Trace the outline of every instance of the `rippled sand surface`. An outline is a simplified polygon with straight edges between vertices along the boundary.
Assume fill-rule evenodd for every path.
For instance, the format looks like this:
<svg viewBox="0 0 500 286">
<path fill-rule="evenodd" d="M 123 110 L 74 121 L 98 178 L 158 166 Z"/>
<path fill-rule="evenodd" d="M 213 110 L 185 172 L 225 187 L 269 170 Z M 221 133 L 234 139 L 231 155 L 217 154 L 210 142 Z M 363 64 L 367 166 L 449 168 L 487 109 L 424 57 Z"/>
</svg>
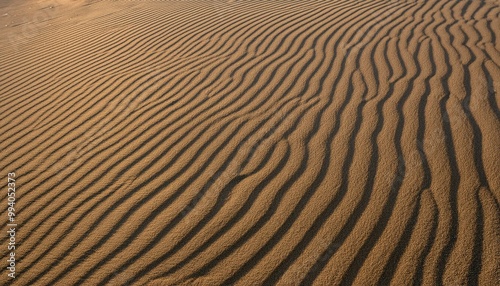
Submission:
<svg viewBox="0 0 500 286">
<path fill-rule="evenodd" d="M 113 1 L 25 0 L 0 3 L 0 166 L 3 189 L 0 195 L 2 234 L 7 228 L 7 173 L 16 172 L 16 279 L 7 278 L 7 259 L 2 259 L 0 285 L 389 285 L 497 285 L 500 279 L 500 2 L 492 0 L 368 1 Z M 7 258 L 8 235 L 0 236 L 0 255 Z"/>
</svg>

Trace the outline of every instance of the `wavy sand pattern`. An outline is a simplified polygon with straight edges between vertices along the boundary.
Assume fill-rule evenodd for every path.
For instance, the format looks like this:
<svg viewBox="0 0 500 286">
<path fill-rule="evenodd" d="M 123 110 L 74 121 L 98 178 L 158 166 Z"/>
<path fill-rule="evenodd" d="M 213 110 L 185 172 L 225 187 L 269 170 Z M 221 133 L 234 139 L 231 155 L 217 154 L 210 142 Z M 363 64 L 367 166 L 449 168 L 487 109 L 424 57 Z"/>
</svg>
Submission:
<svg viewBox="0 0 500 286">
<path fill-rule="evenodd" d="M 4 1 L 1 7 L 0 72 L 0 171 L 4 183 L 8 172 L 17 172 L 17 277 L 11 281 L 2 270 L 0 285 L 376 285 L 497 285 L 500 279 L 500 2 L 475 0 L 385 1 L 110 1 Z M 0 236 L 2 269 L 6 266 L 8 236 Z M 0 225 L 7 230 L 6 208 L 2 207 Z M 7 192 L 1 191 L 1 202 L 7 202 Z"/>
</svg>

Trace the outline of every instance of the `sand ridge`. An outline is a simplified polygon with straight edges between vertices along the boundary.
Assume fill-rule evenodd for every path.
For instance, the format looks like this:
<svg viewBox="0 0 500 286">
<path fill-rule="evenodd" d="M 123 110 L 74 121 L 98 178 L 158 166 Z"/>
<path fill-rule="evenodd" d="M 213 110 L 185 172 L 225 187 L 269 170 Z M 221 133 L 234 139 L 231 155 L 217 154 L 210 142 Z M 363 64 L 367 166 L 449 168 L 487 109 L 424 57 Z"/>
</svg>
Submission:
<svg viewBox="0 0 500 286">
<path fill-rule="evenodd" d="M 46 0 L 7 2 L 1 5 L 0 74 L 0 167 L 2 179 L 15 170 L 19 246 L 16 252 L 18 277 L 10 281 L 2 271 L 0 285 L 382 285 L 395 284 L 493 285 L 500 281 L 500 97 L 500 3 L 496 1 L 386 1 L 92 1 Z M 7 236 L 0 236 L 1 255 L 7 257 Z M 0 217 L 7 218 L 6 208 L 2 208 Z M 1 192 L 1 202 L 8 200 L 5 192 Z M 7 228 L 7 220 L 1 220 L 2 230 Z"/>
</svg>

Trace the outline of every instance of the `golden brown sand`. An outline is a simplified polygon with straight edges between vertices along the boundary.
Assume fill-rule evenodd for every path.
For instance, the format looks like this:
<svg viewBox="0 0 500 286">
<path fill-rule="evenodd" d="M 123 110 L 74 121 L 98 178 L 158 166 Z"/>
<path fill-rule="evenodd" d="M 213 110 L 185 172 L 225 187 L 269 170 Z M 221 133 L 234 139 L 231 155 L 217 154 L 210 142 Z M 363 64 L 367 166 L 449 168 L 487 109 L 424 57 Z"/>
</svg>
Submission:
<svg viewBox="0 0 500 286">
<path fill-rule="evenodd" d="M 500 285 L 500 270 L 500 2 L 496 0 L 364 1 L 113 1 L 25 0 L 0 3 L 0 157 L 2 188 L 0 204 L 1 285 L 389 285 Z M 16 279 L 7 278 L 7 175 L 16 172 Z"/>
</svg>

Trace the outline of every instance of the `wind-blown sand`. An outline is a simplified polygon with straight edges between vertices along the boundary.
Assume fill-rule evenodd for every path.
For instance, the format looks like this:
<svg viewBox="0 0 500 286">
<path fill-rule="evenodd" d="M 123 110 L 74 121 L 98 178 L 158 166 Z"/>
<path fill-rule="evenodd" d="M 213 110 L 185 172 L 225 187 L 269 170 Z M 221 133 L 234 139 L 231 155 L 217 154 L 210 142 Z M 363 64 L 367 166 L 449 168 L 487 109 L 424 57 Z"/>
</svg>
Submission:
<svg viewBox="0 0 500 286">
<path fill-rule="evenodd" d="M 467 285 L 499 285 L 500 273 L 500 2 L 475 0 L 387 1 L 40 1 L 3 1 L 0 7 L 0 110 L 1 230 L 1 285 L 376 285 Z M 16 172 L 16 279 L 7 277 L 7 175 Z"/>
</svg>

